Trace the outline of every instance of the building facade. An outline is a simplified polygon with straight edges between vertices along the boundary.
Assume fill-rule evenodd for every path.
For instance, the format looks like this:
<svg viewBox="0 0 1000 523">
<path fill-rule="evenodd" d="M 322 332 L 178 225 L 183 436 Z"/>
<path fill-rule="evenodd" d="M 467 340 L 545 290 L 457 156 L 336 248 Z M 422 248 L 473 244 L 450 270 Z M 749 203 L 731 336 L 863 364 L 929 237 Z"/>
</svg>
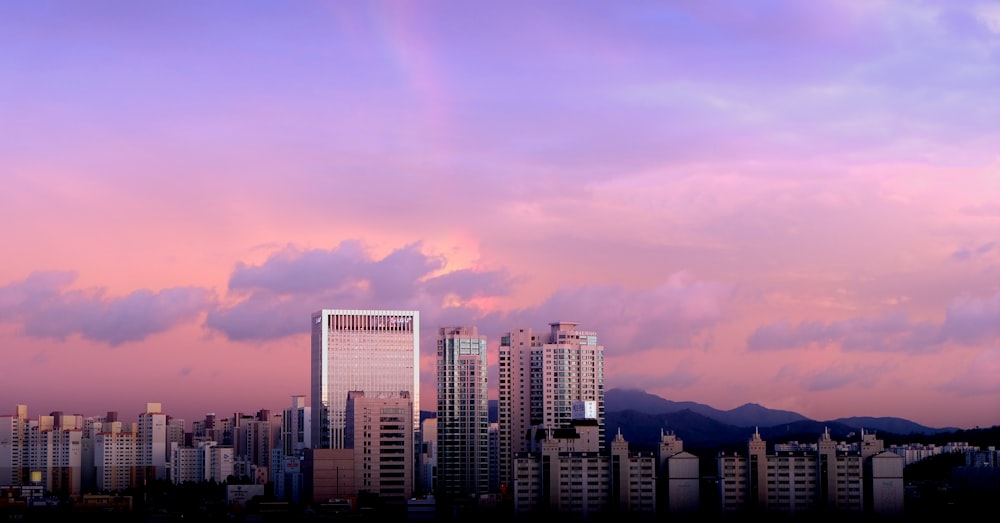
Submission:
<svg viewBox="0 0 1000 523">
<path fill-rule="evenodd" d="M 789 514 L 824 512 L 853 513 L 869 512 L 881 514 L 898 515 L 902 510 L 903 489 L 902 482 L 902 457 L 884 450 L 882 443 L 874 434 L 862 432 L 862 440 L 853 444 L 837 443 L 826 430 L 814 446 L 778 445 L 773 453 L 768 453 L 766 443 L 756 431 L 748 442 L 747 454 L 720 454 L 718 458 L 719 493 L 722 512 L 749 511 L 771 511 Z M 871 459 L 877 456 L 874 465 Z"/>
<path fill-rule="evenodd" d="M 121 421 L 103 423 L 100 432 L 95 435 L 94 450 L 94 464 L 96 471 L 96 486 L 99 492 L 122 490 L 127 489 L 136 485 L 136 470 L 137 436 L 132 423 L 126 428 Z"/>
<path fill-rule="evenodd" d="M 306 405 L 306 398 L 302 395 L 294 395 L 289 408 L 284 409 L 281 418 L 281 440 L 282 456 L 299 456 L 303 450 L 312 447 L 311 430 L 311 408 Z"/>
<path fill-rule="evenodd" d="M 411 426 L 415 437 L 419 429 L 419 311 L 391 310 L 359 310 L 325 309 L 312 313 L 311 342 L 311 392 L 312 422 L 311 439 L 314 448 L 344 448 L 346 436 L 346 407 L 349 391 L 364 391 L 369 394 L 405 391 L 409 393 L 413 406 L 413 420 Z"/>
<path fill-rule="evenodd" d="M 700 484 L 700 461 L 698 457 L 683 450 L 683 441 L 672 432 L 666 432 L 661 429 L 661 438 L 656 451 L 658 464 L 657 471 L 657 510 L 661 513 L 688 514 L 699 511 L 701 507 Z"/>
<path fill-rule="evenodd" d="M 620 514 L 630 520 L 652 520 L 656 514 L 656 479 L 657 458 L 652 454 L 631 453 L 627 442 L 619 432 L 612 442 L 610 452 L 599 452 L 598 436 L 599 428 L 593 420 L 580 420 L 567 427 L 546 430 L 538 452 L 517 453 L 513 460 L 514 471 L 512 485 L 514 514 L 531 519 L 542 514 L 560 515 L 577 519 L 601 518 L 613 514 Z"/>
<path fill-rule="evenodd" d="M 537 432 L 569 425 L 574 416 L 573 404 L 589 404 L 600 431 L 602 450 L 604 438 L 604 385 L 603 346 L 599 345 L 596 332 L 577 330 L 577 322 L 554 322 L 547 333 L 537 333 L 528 328 L 513 330 L 501 336 L 498 355 L 498 387 L 499 459 L 501 490 L 505 490 L 512 478 L 514 454 L 532 451 L 531 446 Z"/>
<path fill-rule="evenodd" d="M 487 338 L 478 334 L 477 327 L 441 327 L 437 342 L 437 420 L 438 466 L 436 495 L 440 498 L 477 498 L 489 491 L 489 419 L 487 379 Z"/>
<path fill-rule="evenodd" d="M 389 503 L 403 503 L 412 496 L 414 465 L 412 415 L 413 405 L 406 390 L 397 393 L 352 391 L 348 395 L 347 413 L 348 417 L 346 447 L 354 449 L 354 469 L 357 488 L 378 496 L 382 500 Z"/>
<path fill-rule="evenodd" d="M 0 485 L 20 486 L 29 484 L 28 449 L 28 432 L 29 422 L 27 405 L 18 404 L 13 415 L 0 415 Z"/>
<path fill-rule="evenodd" d="M 139 473 L 145 480 L 166 479 L 168 475 L 167 465 L 169 448 L 167 437 L 167 415 L 163 413 L 161 403 L 147 403 L 145 411 L 138 416 L 137 447 L 136 463 Z"/>
</svg>

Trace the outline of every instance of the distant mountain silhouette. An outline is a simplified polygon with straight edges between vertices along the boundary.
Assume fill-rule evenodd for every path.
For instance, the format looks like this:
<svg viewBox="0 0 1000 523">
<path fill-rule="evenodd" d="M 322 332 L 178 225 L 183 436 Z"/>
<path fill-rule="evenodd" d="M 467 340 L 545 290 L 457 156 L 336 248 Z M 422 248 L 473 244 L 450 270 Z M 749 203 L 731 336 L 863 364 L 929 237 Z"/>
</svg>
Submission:
<svg viewBox="0 0 1000 523">
<path fill-rule="evenodd" d="M 673 432 L 688 445 L 699 447 L 727 447 L 744 445 L 754 432 L 758 430 L 763 439 L 778 442 L 797 441 L 811 444 L 827 429 L 835 439 L 858 438 L 862 431 L 888 433 L 894 435 L 931 435 L 956 431 L 956 428 L 931 428 L 901 418 L 883 417 L 854 417 L 823 421 L 816 421 L 794 412 L 770 409 L 757 404 L 747 404 L 725 412 L 703 404 L 688 401 L 676 402 L 636 389 L 615 388 L 605 392 L 606 437 L 610 441 L 620 428 L 625 439 L 640 448 L 653 447 L 659 442 L 661 430 Z"/>
<path fill-rule="evenodd" d="M 674 402 L 638 389 L 624 389 L 616 388 L 605 391 L 605 412 L 629 409 L 652 414 L 678 412 L 686 409 L 726 424 L 740 426 L 769 426 L 809 419 L 795 412 L 770 409 L 756 404 L 749 403 L 728 411 L 724 411 L 702 404 L 688 401 Z"/>
<path fill-rule="evenodd" d="M 850 417 L 848 418 L 839 418 L 833 421 L 856 427 L 879 430 L 901 435 L 915 434 L 934 434 L 959 431 L 960 429 L 956 427 L 934 428 L 927 427 L 905 419 L 893 417 Z"/>
<path fill-rule="evenodd" d="M 611 441 L 620 430 L 623 436 L 629 443 L 632 448 L 651 451 L 655 449 L 660 440 L 661 432 L 672 433 L 684 442 L 685 448 L 693 447 L 710 448 L 731 446 L 746 441 L 752 433 L 741 427 L 737 427 L 723 423 L 687 409 L 674 412 L 653 414 L 630 410 L 605 412 L 606 441 Z"/>
<path fill-rule="evenodd" d="M 892 417 L 852 417 L 823 421 L 813 420 L 794 412 L 767 408 L 758 404 L 749 403 L 727 411 L 720 410 L 704 404 L 689 401 L 675 402 L 638 389 L 615 388 L 605 391 L 605 412 L 606 440 L 611 441 L 620 429 L 628 443 L 639 449 L 655 449 L 660 439 L 661 431 L 672 432 L 684 441 L 685 448 L 700 449 L 745 449 L 745 444 L 756 430 L 762 438 L 774 443 L 796 441 L 803 443 L 814 443 L 824 431 L 829 430 L 833 438 L 839 440 L 858 439 L 862 431 L 878 433 L 881 440 L 909 442 L 905 436 L 916 435 L 931 436 L 962 431 L 954 427 L 932 428 L 904 419 Z M 497 422 L 497 400 L 489 400 L 489 421 Z M 421 411 L 421 420 L 437 416 L 433 411 Z"/>
</svg>

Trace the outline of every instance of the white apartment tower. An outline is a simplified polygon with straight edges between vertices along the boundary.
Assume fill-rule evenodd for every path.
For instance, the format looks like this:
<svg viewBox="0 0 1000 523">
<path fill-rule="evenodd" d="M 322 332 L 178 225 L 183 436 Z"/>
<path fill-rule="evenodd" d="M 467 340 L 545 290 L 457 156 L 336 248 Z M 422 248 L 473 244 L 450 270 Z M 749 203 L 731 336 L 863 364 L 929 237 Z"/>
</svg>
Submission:
<svg viewBox="0 0 1000 523">
<path fill-rule="evenodd" d="M 161 403 L 147 403 L 145 412 L 138 416 L 137 449 L 136 464 L 140 473 L 145 480 L 160 479 L 167 479 L 168 473 L 166 466 L 168 460 L 167 415 L 163 413 Z"/>
<path fill-rule="evenodd" d="M 292 396 L 291 408 L 284 409 L 281 418 L 281 432 L 282 456 L 298 456 L 304 449 L 311 448 L 311 408 L 306 405 L 305 396 L 301 395 Z"/>
<path fill-rule="evenodd" d="M 589 407 L 578 411 L 594 418 L 599 428 L 602 452 L 604 439 L 604 387 L 603 346 L 599 345 L 596 332 L 577 330 L 577 322 L 554 322 L 547 333 L 537 333 L 528 328 L 513 330 L 501 336 L 498 359 L 499 423 L 499 459 L 501 488 L 511 482 L 513 457 L 516 453 L 532 451 L 532 435 L 540 430 L 560 428 L 569 425 L 574 418 L 574 406 L 584 405 Z"/>
<path fill-rule="evenodd" d="M 411 425 L 415 438 L 419 431 L 419 312 L 411 310 L 359 310 L 325 309 L 313 313 L 311 323 L 311 392 L 312 422 L 311 439 L 314 448 L 344 448 L 347 400 L 349 391 L 363 391 L 370 395 L 385 392 L 391 393 L 408 392 L 413 405 L 413 419 Z"/>
<path fill-rule="evenodd" d="M 490 468 L 489 447 L 489 421 L 487 379 L 487 338 L 478 334 L 477 327 L 441 327 L 437 343 L 437 434 L 438 452 L 437 493 L 445 496 L 473 497 L 488 493 Z"/>
<path fill-rule="evenodd" d="M 65 416 L 60 413 L 53 413 L 53 415 L 40 417 L 37 427 L 36 447 L 32 453 L 34 461 L 31 465 L 31 470 L 40 472 L 41 482 L 47 490 L 64 495 L 79 495 L 81 491 L 81 466 L 82 416 Z"/>
<path fill-rule="evenodd" d="M 100 432 L 95 435 L 94 450 L 94 464 L 96 471 L 97 489 L 101 491 L 110 490 L 123 490 L 134 486 L 136 467 L 137 441 L 136 433 L 130 430 L 126 430 L 121 421 L 103 423 Z"/>
<path fill-rule="evenodd" d="M 27 405 L 17 405 L 14 415 L 0 415 L 0 485 L 24 485 L 28 483 L 28 429 L 29 425 Z"/>
</svg>

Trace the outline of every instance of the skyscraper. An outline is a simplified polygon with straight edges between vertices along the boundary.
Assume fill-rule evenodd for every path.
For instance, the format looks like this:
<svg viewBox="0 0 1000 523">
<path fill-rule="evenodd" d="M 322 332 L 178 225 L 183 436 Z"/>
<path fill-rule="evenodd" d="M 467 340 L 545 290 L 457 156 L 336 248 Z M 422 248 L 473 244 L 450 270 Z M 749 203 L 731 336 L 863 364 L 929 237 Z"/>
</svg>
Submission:
<svg viewBox="0 0 1000 523">
<path fill-rule="evenodd" d="M 446 496 L 475 496 L 487 493 L 489 486 L 489 420 L 487 388 L 487 337 L 478 335 L 477 327 L 441 327 L 437 343 L 437 401 L 438 473 L 437 488 L 439 493 Z"/>
<path fill-rule="evenodd" d="M 531 447 L 535 434 L 541 430 L 565 427 L 575 418 L 596 419 L 603 451 L 604 431 L 604 389 L 603 346 L 598 345 L 597 332 L 576 330 L 577 322 L 553 322 L 548 333 L 534 333 L 529 327 L 511 331 L 501 337 L 498 356 L 499 378 L 498 386 L 500 473 L 501 484 L 510 487 L 514 453 L 536 450 Z"/>
<path fill-rule="evenodd" d="M 408 392 L 413 405 L 413 422 L 414 442 L 419 431 L 419 312 L 399 310 L 355 310 L 325 309 L 312 313 L 311 371 L 312 444 L 314 448 L 344 448 L 348 392 L 363 391 L 368 394 Z"/>
</svg>

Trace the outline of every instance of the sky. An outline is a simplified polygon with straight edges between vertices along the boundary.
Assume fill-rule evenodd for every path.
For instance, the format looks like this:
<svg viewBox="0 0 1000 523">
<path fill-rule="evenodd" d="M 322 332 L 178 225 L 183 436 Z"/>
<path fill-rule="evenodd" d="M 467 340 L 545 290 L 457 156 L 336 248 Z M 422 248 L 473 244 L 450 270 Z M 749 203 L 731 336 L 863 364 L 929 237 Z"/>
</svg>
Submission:
<svg viewBox="0 0 1000 523">
<path fill-rule="evenodd" d="M 54 411 L 134 419 L 150 401 L 189 423 L 212 411 L 220 415 L 290 407 L 292 395 L 309 395 L 309 314 L 320 309 L 415 309 L 421 314 L 421 410 L 435 410 L 435 335 L 441 326 L 476 325 L 493 350 L 505 331 L 568 320 L 597 333 L 605 351 L 605 388 L 638 388 L 674 401 L 694 401 L 726 410 L 751 402 L 825 421 L 850 416 L 902 417 L 934 428 L 1000 425 L 1000 3 L 970 1 L 510 1 L 506 2 L 98 1 L 88 2 L 3 2 L 0 10 L 0 415 L 26 403 L 33 418 Z"/>
</svg>

